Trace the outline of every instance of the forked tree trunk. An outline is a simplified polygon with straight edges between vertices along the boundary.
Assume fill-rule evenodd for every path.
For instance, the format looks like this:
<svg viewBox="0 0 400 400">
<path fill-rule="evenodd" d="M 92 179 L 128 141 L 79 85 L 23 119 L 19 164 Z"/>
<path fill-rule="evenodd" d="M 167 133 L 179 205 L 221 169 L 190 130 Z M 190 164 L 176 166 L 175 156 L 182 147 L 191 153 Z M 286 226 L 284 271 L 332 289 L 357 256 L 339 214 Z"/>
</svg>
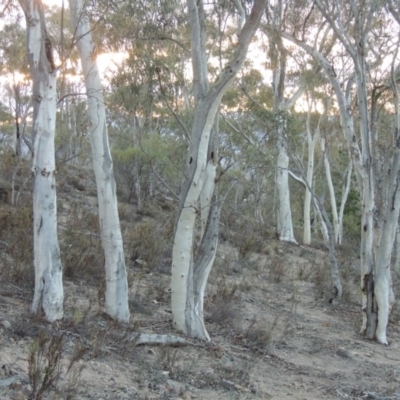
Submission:
<svg viewBox="0 0 400 400">
<path fill-rule="evenodd" d="M 98 69 L 95 58 L 89 20 L 82 8 L 82 0 L 70 0 L 71 18 L 81 60 L 88 100 L 88 112 L 90 119 L 90 128 L 93 163 L 97 188 L 101 239 L 105 257 L 106 283 L 105 303 L 106 311 L 111 317 L 126 323 L 130 317 L 128 301 L 128 288 L 122 237 L 118 212 L 118 206 L 112 160 L 109 145 L 103 93 Z"/>
<path fill-rule="evenodd" d="M 179 213 L 175 234 L 173 250 L 171 288 L 173 323 L 174 327 L 192 337 L 209 340 L 209 336 L 204 324 L 203 311 L 204 294 L 208 276 L 214 260 L 218 237 L 218 206 L 213 195 L 215 184 L 216 155 L 210 142 L 212 138 L 212 128 L 223 95 L 240 69 L 245 59 L 250 42 L 254 35 L 266 6 L 266 0 L 255 0 L 252 10 L 239 34 L 237 46 L 232 58 L 213 85 L 209 88 L 206 52 L 205 48 L 206 38 L 203 1 L 187 0 L 191 32 L 192 60 L 195 101 L 194 119 L 191 133 L 188 163 L 182 188 Z M 202 215 L 203 236 L 195 262 L 193 251 L 196 217 Z M 199 208 L 200 200 L 204 209 L 203 214 Z"/>
<path fill-rule="evenodd" d="M 26 17 L 27 29 L 28 56 L 33 84 L 34 113 L 33 120 L 33 143 L 34 151 L 32 165 L 32 171 L 34 178 L 33 207 L 34 221 L 33 225 L 34 241 L 35 292 L 31 311 L 36 313 L 43 310 L 47 321 L 54 321 L 63 317 L 63 296 L 62 269 L 57 232 L 57 205 L 55 175 L 55 151 L 54 142 L 57 104 L 56 89 L 56 69 L 53 61 L 51 43 L 47 35 L 42 2 L 38 0 L 19 0 Z"/>
</svg>

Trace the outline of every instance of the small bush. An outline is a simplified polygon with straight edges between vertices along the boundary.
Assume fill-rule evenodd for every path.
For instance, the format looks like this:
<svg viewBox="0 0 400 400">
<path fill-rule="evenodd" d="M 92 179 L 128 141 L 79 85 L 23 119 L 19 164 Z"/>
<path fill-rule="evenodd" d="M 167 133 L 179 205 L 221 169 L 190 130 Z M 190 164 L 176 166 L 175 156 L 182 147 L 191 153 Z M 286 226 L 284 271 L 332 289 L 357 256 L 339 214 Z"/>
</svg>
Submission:
<svg viewBox="0 0 400 400">
<path fill-rule="evenodd" d="M 136 224 L 132 231 L 128 241 L 132 251 L 130 257 L 132 261 L 140 260 L 142 265 L 145 265 L 149 270 L 153 270 L 154 268 L 158 267 L 161 262 L 162 258 L 167 247 L 166 232 L 161 230 L 156 221 L 149 220 Z"/>
</svg>

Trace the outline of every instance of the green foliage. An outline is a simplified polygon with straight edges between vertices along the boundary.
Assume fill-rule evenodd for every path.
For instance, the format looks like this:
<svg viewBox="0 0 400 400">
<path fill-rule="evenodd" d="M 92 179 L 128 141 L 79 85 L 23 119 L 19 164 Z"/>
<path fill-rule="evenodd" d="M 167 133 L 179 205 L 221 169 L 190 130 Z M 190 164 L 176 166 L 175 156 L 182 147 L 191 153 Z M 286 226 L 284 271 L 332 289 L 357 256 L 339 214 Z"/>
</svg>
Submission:
<svg viewBox="0 0 400 400">
<path fill-rule="evenodd" d="M 138 178 L 140 179 L 141 195 L 143 202 L 150 193 L 150 184 L 153 192 L 162 192 L 169 196 L 171 195 L 166 187 L 158 179 L 154 171 L 163 178 L 164 182 L 173 190 L 181 183 L 181 174 L 185 157 L 183 155 L 185 149 L 182 142 L 173 137 L 161 135 L 154 133 L 143 136 L 141 140 L 141 146 L 136 146 L 132 145 L 129 140 L 121 138 L 115 147 L 112 152 L 115 173 L 118 189 L 125 200 L 129 202 L 133 200 L 135 195 L 137 195 L 135 185 Z"/>
<path fill-rule="evenodd" d="M 26 46 L 26 33 L 20 21 L 15 21 L 2 26 L 2 32 L 0 36 L 0 71 L 2 75 L 8 73 L 16 72 L 17 71 L 23 74 L 28 74 L 27 64 L 28 66 Z"/>
<path fill-rule="evenodd" d="M 361 229 L 361 205 L 359 192 L 353 189 L 351 189 L 349 193 L 344 212 L 343 219 L 344 234 L 349 239 L 359 240 Z"/>
</svg>

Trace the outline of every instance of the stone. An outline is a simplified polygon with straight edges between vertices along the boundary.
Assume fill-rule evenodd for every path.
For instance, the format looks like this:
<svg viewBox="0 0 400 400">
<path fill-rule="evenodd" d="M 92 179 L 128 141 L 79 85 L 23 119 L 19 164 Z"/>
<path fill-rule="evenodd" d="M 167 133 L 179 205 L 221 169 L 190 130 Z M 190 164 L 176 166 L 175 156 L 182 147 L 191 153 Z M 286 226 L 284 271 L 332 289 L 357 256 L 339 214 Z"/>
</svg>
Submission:
<svg viewBox="0 0 400 400">
<path fill-rule="evenodd" d="M 220 383 L 221 386 L 228 390 L 237 390 L 236 387 L 236 386 L 233 382 L 226 380 L 222 380 Z"/>
<path fill-rule="evenodd" d="M 2 326 L 7 329 L 11 329 L 11 323 L 9 321 L 5 320 L 2 321 Z"/>
<path fill-rule="evenodd" d="M 171 379 L 168 379 L 166 382 L 166 387 L 169 391 L 170 392 L 178 395 L 186 390 L 185 385 L 179 382 L 175 381 Z"/>
</svg>

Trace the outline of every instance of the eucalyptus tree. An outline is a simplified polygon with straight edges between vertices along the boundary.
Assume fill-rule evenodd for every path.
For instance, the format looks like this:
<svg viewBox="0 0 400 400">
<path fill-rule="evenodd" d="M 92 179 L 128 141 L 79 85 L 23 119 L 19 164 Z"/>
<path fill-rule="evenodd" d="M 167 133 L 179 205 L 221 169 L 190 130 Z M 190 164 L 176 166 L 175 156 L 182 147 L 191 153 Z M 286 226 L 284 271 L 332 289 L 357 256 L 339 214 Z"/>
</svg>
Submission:
<svg viewBox="0 0 400 400">
<path fill-rule="evenodd" d="M 359 4 L 336 1 L 332 3 L 321 0 L 316 0 L 316 6 L 337 38 L 351 66 L 343 81 L 339 80 L 344 77 L 337 74 L 337 66 L 320 52 L 314 44 L 309 45 L 305 39 L 282 32 L 283 37 L 295 43 L 312 56 L 323 69 L 333 88 L 341 118 L 342 127 L 351 155 L 362 199 L 361 236 L 361 279 L 363 319 L 361 333 L 365 333 L 370 338 L 376 338 L 379 342 L 387 344 L 386 331 L 390 306 L 389 296 L 390 292 L 390 266 L 380 261 L 385 257 L 379 256 L 380 251 L 387 254 L 393 243 L 394 238 L 393 227 L 398 215 L 398 188 L 396 183 L 400 165 L 397 158 L 397 136 L 394 143 L 393 156 L 390 162 L 390 174 L 388 180 L 388 190 L 384 196 L 385 209 L 393 214 L 390 217 L 386 216 L 382 224 L 382 233 L 375 221 L 377 216 L 376 189 L 376 179 L 374 168 L 376 137 L 371 123 L 372 119 L 368 91 L 370 87 L 368 78 L 373 70 L 382 66 L 382 55 L 373 50 L 371 38 L 381 37 L 381 41 L 388 43 L 390 21 L 385 13 L 379 13 L 381 4 L 373 0 L 366 1 Z M 352 110 L 353 85 L 355 87 L 356 107 L 359 124 L 355 120 Z M 385 37 L 379 35 L 379 26 L 386 26 Z M 356 132 L 359 127 L 359 140 Z M 374 252 L 379 249 L 375 259 Z M 310 10 L 311 14 L 317 10 Z M 383 50 L 383 45 L 379 50 Z"/>
<path fill-rule="evenodd" d="M 25 14 L 27 30 L 27 47 L 30 70 L 33 84 L 33 149 L 32 172 L 34 179 L 33 202 L 35 289 L 32 307 L 33 312 L 44 311 L 45 317 L 49 322 L 63 318 L 63 298 L 62 269 L 57 232 L 57 212 L 55 155 L 54 146 L 57 103 L 56 90 L 57 69 L 54 62 L 52 45 L 46 29 L 46 24 L 42 0 L 18 0 Z"/>
<path fill-rule="evenodd" d="M 105 107 L 98 67 L 96 61 L 88 16 L 84 10 L 82 0 L 70 0 L 70 11 L 76 43 L 80 55 L 88 102 L 88 112 L 90 120 L 89 127 L 91 138 L 93 165 L 96 181 L 98 198 L 100 230 L 105 259 L 106 281 L 105 303 L 106 311 L 110 316 L 124 322 L 129 321 L 128 286 L 122 237 L 118 212 L 118 206 L 113 168 L 113 163 L 109 146 Z"/>
<path fill-rule="evenodd" d="M 289 50 L 287 44 L 277 32 L 283 29 L 288 29 L 306 34 L 304 21 L 308 20 L 306 9 L 296 2 L 289 2 L 285 0 L 275 0 L 271 5 L 267 13 L 268 19 L 265 31 L 268 38 L 268 54 L 272 71 L 272 85 L 274 93 L 274 104 L 275 128 L 277 151 L 276 170 L 277 214 L 277 227 L 280 240 L 296 242 L 293 232 L 290 197 L 289 176 L 294 174 L 289 169 L 290 156 L 287 127 L 288 115 L 290 111 L 304 94 L 307 89 L 320 85 L 320 67 L 306 60 L 302 60 L 293 48 Z M 309 213 L 310 213 L 311 195 L 306 188 L 306 197 L 304 206 L 303 237 L 303 244 L 311 244 L 311 227 Z M 313 157 L 316 140 L 310 139 L 310 131 L 306 129 L 309 152 L 309 161 L 308 174 L 310 179 L 313 167 Z M 325 37 L 321 44 L 323 53 L 328 55 L 334 43 Z M 291 18 L 295 13 L 299 18 Z M 293 64 L 297 64 L 293 69 Z"/>
<path fill-rule="evenodd" d="M 207 12 L 202 1 L 187 0 L 187 9 L 190 26 L 194 95 L 194 116 L 190 139 L 189 152 L 184 180 L 183 182 L 173 248 L 172 273 L 171 283 L 173 323 L 174 327 L 192 337 L 209 340 L 209 336 L 205 327 L 203 313 L 203 305 L 206 283 L 215 257 L 218 238 L 219 205 L 215 201 L 214 191 L 216 178 L 217 156 L 215 152 L 212 130 L 222 97 L 239 71 L 245 59 L 249 45 L 257 29 L 266 6 L 266 0 L 255 0 L 249 15 L 242 15 L 245 21 L 239 28 L 237 44 L 232 56 L 213 84 L 210 86 L 206 47 L 207 38 L 206 23 Z M 206 221 L 206 228 L 203 232 L 196 261 L 193 254 L 196 216 L 201 215 L 202 222 Z"/>
</svg>

